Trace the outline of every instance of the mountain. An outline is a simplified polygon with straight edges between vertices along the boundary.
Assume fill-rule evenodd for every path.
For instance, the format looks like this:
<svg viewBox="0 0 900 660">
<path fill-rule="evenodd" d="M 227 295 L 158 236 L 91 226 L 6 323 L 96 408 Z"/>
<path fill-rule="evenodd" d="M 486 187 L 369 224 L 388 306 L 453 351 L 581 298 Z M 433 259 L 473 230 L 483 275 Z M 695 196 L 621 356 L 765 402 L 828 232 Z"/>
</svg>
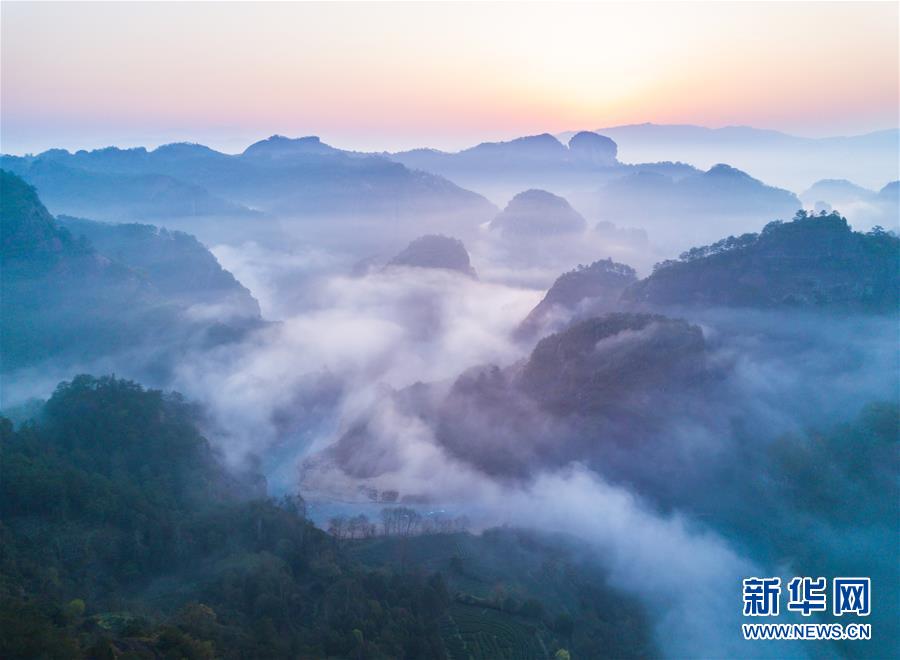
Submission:
<svg viewBox="0 0 900 660">
<path fill-rule="evenodd" d="M 619 147 L 619 159 L 629 163 L 677 160 L 702 168 L 707 168 L 716 163 L 725 162 L 781 187 L 794 190 L 804 190 L 819 178 L 844 178 L 861 182 L 870 187 L 880 186 L 886 180 L 897 179 L 900 175 L 896 154 L 900 151 L 900 130 L 892 129 L 847 137 L 804 138 L 775 131 L 739 126 L 733 126 L 715 129 L 688 125 L 663 125 L 647 123 L 600 128 L 595 131 L 616 141 Z M 575 132 L 567 132 L 557 136 L 563 140 L 569 139 Z"/>
<path fill-rule="evenodd" d="M 712 374 L 707 362 L 705 342 L 700 328 L 687 322 L 658 315 L 639 313 L 613 313 L 587 318 L 541 340 L 527 359 L 509 366 L 484 365 L 468 369 L 451 383 L 416 384 L 399 392 L 384 394 L 387 399 L 362 414 L 332 446 L 304 460 L 304 474 L 330 475 L 333 468 L 359 480 L 387 478 L 394 466 L 393 453 L 398 450 L 396 433 L 379 418 L 377 410 L 387 405 L 431 428 L 437 442 L 454 457 L 492 475 L 508 478 L 528 478 L 535 469 L 589 459 L 614 446 L 626 447 L 652 439 L 686 395 L 708 384 Z M 400 496 L 413 500 L 422 494 L 402 491 Z"/>
<path fill-rule="evenodd" d="M 827 211 L 838 210 L 858 229 L 869 229 L 879 225 L 890 228 L 896 226 L 900 213 L 900 201 L 898 201 L 897 191 L 900 182 L 891 182 L 878 191 L 866 189 L 844 179 L 826 179 L 818 181 L 800 196 L 807 208 Z"/>
<path fill-rule="evenodd" d="M 487 142 L 453 153 L 430 149 L 420 149 L 390 154 L 390 158 L 407 166 L 441 175 L 469 189 L 477 191 L 495 201 L 508 199 L 516 192 L 530 188 L 547 189 L 562 193 L 575 189 L 588 188 L 613 176 L 621 176 L 628 168 L 617 163 L 615 143 L 607 137 L 588 132 L 582 132 L 564 144 L 550 134 L 527 136 L 504 142 Z"/>
<path fill-rule="evenodd" d="M 800 211 L 791 222 L 774 221 L 768 224 L 761 233 L 730 237 L 711 245 L 690 250 L 676 260 L 659 264 L 651 276 L 629 287 L 622 296 L 625 301 L 656 306 L 677 306 L 789 308 L 805 307 L 817 309 L 893 313 L 897 311 L 900 289 L 897 262 L 900 251 L 900 238 L 880 230 L 864 234 L 852 231 L 846 219 L 835 213 L 811 216 Z"/>
<path fill-rule="evenodd" d="M 597 414 L 630 407 L 638 402 L 630 400 L 633 394 L 643 398 L 658 388 L 667 389 L 675 382 L 694 381 L 704 368 L 705 342 L 700 328 L 681 320 L 646 314 L 613 313 L 584 320 L 541 340 L 522 369 L 516 384 L 544 409 L 557 414 Z"/>
<path fill-rule="evenodd" d="M 900 181 L 892 181 L 887 184 L 877 193 L 880 200 L 896 203 L 900 197 Z"/>
<path fill-rule="evenodd" d="M 469 255 L 462 241 L 442 235 L 426 235 L 416 239 L 388 262 L 387 267 L 393 266 L 442 269 L 455 271 L 477 279 L 476 272 L 471 265 Z"/>
<path fill-rule="evenodd" d="M 474 147 L 462 151 L 459 155 L 464 159 L 469 158 L 476 162 L 485 164 L 489 161 L 493 160 L 492 166 L 507 164 L 515 165 L 525 160 L 544 161 L 548 159 L 565 159 L 567 154 L 564 146 L 552 135 L 544 133 L 539 135 L 527 136 L 504 142 L 482 143 Z"/>
<path fill-rule="evenodd" d="M 569 159 L 566 147 L 550 134 L 544 134 L 522 137 L 504 142 L 486 142 L 456 153 L 449 153 L 431 149 L 420 149 L 392 154 L 392 158 L 416 168 L 431 171 L 440 171 L 445 168 L 468 168 L 493 170 L 504 167 L 523 168 L 535 163 L 561 163 Z"/>
<path fill-rule="evenodd" d="M 390 568 L 368 569 L 349 557 L 335 540 L 306 518 L 306 506 L 301 497 L 268 498 L 264 478 L 254 471 L 231 472 L 198 429 L 201 421 L 197 408 L 178 396 L 109 377 L 80 376 L 59 385 L 36 419 L 16 429 L 0 416 L 0 438 L 4 453 L 0 469 L 0 586 L 0 656 L 7 658 L 133 658 L 446 657 L 439 621 L 445 616 L 451 599 L 440 576 L 411 574 Z"/>
<path fill-rule="evenodd" d="M 255 143 L 246 148 L 242 155 L 244 159 L 272 160 L 287 159 L 312 154 L 337 154 L 341 151 L 323 143 L 318 136 L 310 136 L 299 138 L 290 138 L 279 135 L 274 135 L 266 139 Z"/>
<path fill-rule="evenodd" d="M 701 329 L 684 321 L 648 314 L 614 313 L 586 319 L 541 340 L 526 361 L 502 369 L 495 366 L 477 367 L 462 374 L 443 397 L 422 412 L 424 396 L 417 402 L 419 412 L 434 428 L 438 440 L 451 454 L 491 474 L 514 477 L 528 474 L 530 468 L 586 460 L 608 447 L 648 441 L 664 423 L 678 396 L 702 386 L 707 380 L 706 348 Z M 485 430 L 489 429 L 490 441 L 486 441 Z"/>
<path fill-rule="evenodd" d="M 532 189 L 520 193 L 513 197 L 504 209 L 490 222 L 490 229 L 499 233 L 506 238 L 525 238 L 584 232 L 588 226 L 586 220 L 563 198 L 543 190 Z"/>
<path fill-rule="evenodd" d="M 603 135 L 587 131 L 577 133 L 569 140 L 568 145 L 571 159 L 577 162 L 599 167 L 611 167 L 618 164 L 617 158 L 618 146 L 613 140 Z"/>
<path fill-rule="evenodd" d="M 0 169 L 0 226 L 3 239 L 0 320 L 3 371 L 43 364 L 76 364 L 143 348 L 142 360 L 158 369 L 172 364 L 170 350 L 181 351 L 185 346 L 224 342 L 259 323 L 258 309 L 249 294 L 223 272 L 218 272 L 209 260 L 215 258 L 188 238 L 178 238 L 179 244 L 188 247 L 179 253 L 167 250 L 166 238 L 141 239 L 156 232 L 151 228 L 99 228 L 86 223 L 76 223 L 77 229 L 94 232 L 110 247 L 117 245 L 123 257 L 137 265 L 133 267 L 100 253 L 83 234 L 77 238 L 49 214 L 34 189 L 14 174 Z M 178 273 L 197 275 L 203 272 L 210 276 L 205 284 L 218 280 L 225 288 L 213 286 L 203 294 L 207 313 L 190 306 L 199 301 L 204 282 L 198 281 L 182 293 L 172 293 L 180 284 L 171 278 Z M 232 302 L 232 295 L 243 304 L 239 319 L 209 309 Z M 140 368 L 135 360 L 127 366 Z"/>
<path fill-rule="evenodd" d="M 656 250 L 685 249 L 699 241 L 712 240 L 726 231 L 744 231 L 771 217 L 788 217 L 801 207 L 800 200 L 792 192 L 767 185 L 743 171 L 721 162 L 704 171 L 682 162 L 683 156 L 670 156 L 670 161 L 622 163 L 620 150 L 615 140 L 600 132 L 584 131 L 569 135 L 567 145 L 546 134 L 521 138 L 507 142 L 486 143 L 456 153 L 422 150 L 392 154 L 391 158 L 410 166 L 437 173 L 495 200 L 508 199 L 523 189 L 543 191 L 569 200 L 592 223 L 610 223 L 627 230 L 646 231 Z"/>
<path fill-rule="evenodd" d="M 595 262 L 587 266 L 581 266 L 560 276 L 553 284 L 544 297 L 516 329 L 515 335 L 517 339 L 524 340 L 543 334 L 560 329 L 561 324 L 568 323 L 573 316 L 594 315 L 600 312 L 611 311 L 617 307 L 622 292 L 637 280 L 635 271 L 630 267 L 607 259 Z M 583 308 L 587 308 L 582 313 L 576 314 Z"/>
<path fill-rule="evenodd" d="M 15 172 L 37 187 L 55 213 L 120 221 L 151 220 L 189 227 L 204 217 L 221 217 L 239 221 L 247 235 L 269 223 L 264 216 L 276 215 L 293 223 L 303 222 L 306 230 L 336 232 L 335 220 L 342 221 L 343 234 L 352 233 L 351 224 L 374 232 L 373 223 L 390 222 L 406 240 L 431 228 L 456 228 L 469 231 L 495 214 L 497 210 L 483 198 L 433 174 L 415 171 L 380 155 L 347 152 L 322 143 L 317 137 L 291 138 L 274 136 L 250 145 L 241 155 L 222 154 L 202 145 L 186 144 L 165 145 L 153 150 L 109 148 L 72 153 L 58 149 L 27 157 L 2 156 L 0 165 Z"/>
<path fill-rule="evenodd" d="M 170 300 L 200 313 L 206 310 L 221 319 L 236 317 L 260 320 L 259 304 L 246 288 L 229 272 L 223 269 L 213 254 L 194 237 L 183 232 L 139 224 L 110 224 L 60 215 L 59 224 L 76 236 L 82 236 L 101 253 L 138 272 L 160 293 Z"/>
<path fill-rule="evenodd" d="M 605 217 L 613 218 L 625 216 L 633 218 L 656 213 L 663 213 L 668 208 L 672 214 L 697 214 L 710 215 L 726 213 L 757 214 L 775 215 L 795 212 L 801 205 L 799 199 L 791 192 L 769 186 L 741 171 L 724 164 L 718 164 L 708 170 L 676 179 L 659 173 L 643 171 L 609 182 L 599 193 L 599 205 Z"/>
<path fill-rule="evenodd" d="M 3 223 L 3 231 L 0 237 L 0 245 L 4 266 L 11 266 L 24 257 L 38 257 L 42 260 L 54 261 L 65 255 L 73 256 L 87 254 L 88 250 L 82 246 L 76 245 L 69 233 L 59 228 L 54 219 L 40 202 L 34 189 L 26 184 L 18 177 L 4 170 L 0 170 L 0 217 Z"/>
<path fill-rule="evenodd" d="M 201 186 L 183 181 L 165 174 L 86 170 L 62 163 L 70 159 L 41 158 L 32 159 L 4 156 L 0 160 L 3 167 L 19 175 L 37 188 L 46 202 L 55 212 L 76 215 L 88 215 L 104 220 L 163 220 L 175 217 L 231 216 L 253 218 L 260 215 L 246 207 L 213 194 Z"/>
<path fill-rule="evenodd" d="M 158 305 L 152 288 L 133 271 L 101 256 L 87 243 L 75 240 L 68 231 L 59 227 L 38 198 L 35 190 L 13 174 L 0 169 L 0 217 L 3 239 L 3 268 L 0 329 L 2 327 L 2 367 L 3 371 L 36 362 L 62 352 L 73 351 L 74 338 L 86 339 L 95 348 L 124 341 L 129 323 L 123 321 L 125 310 L 141 310 L 137 314 L 142 322 L 144 314 L 168 317 L 168 310 Z"/>
<path fill-rule="evenodd" d="M 807 190 L 800 194 L 800 198 L 805 204 L 810 205 L 821 201 L 829 204 L 837 208 L 844 209 L 846 205 L 862 201 L 871 201 L 877 193 L 857 185 L 845 179 L 824 179 L 816 182 Z"/>
<path fill-rule="evenodd" d="M 593 193 L 579 198 L 579 207 L 600 220 L 645 228 L 657 244 L 685 248 L 699 240 L 711 240 L 729 231 L 740 231 L 759 225 L 762 220 L 774 217 L 790 217 L 802 204 L 792 192 L 769 186 L 741 171 L 719 163 L 705 172 L 697 172 L 676 178 L 659 172 L 639 169 L 635 172 L 609 182 Z"/>
<path fill-rule="evenodd" d="M 200 430 L 202 414 L 179 394 L 147 389 L 129 380 L 82 375 L 59 385 L 33 418 L 17 427 L 0 416 L 0 516 L 0 656 L 7 658 L 353 658 L 546 657 L 568 647 L 579 657 L 641 658 L 656 655 L 650 621 L 633 595 L 616 586 L 586 546 L 573 537 L 503 527 L 467 534 L 465 520 L 403 506 L 383 506 L 378 523 L 363 515 L 330 517 L 327 532 L 314 524 L 300 495 L 268 496 L 266 480 L 252 468 L 230 470 Z M 610 612 L 615 612 L 615 630 L 608 624 Z"/>
<path fill-rule="evenodd" d="M 529 169 L 535 167 L 568 169 L 573 171 L 579 169 L 601 169 L 618 165 L 616 143 L 608 137 L 586 130 L 575 135 L 564 144 L 548 133 L 517 138 L 509 141 L 487 142 L 453 153 L 430 149 L 419 149 L 391 154 L 391 158 L 415 167 L 431 171 L 452 170 L 479 170 L 496 171 L 500 169 Z"/>
<path fill-rule="evenodd" d="M 346 552 L 371 568 L 431 573 L 440 572 L 453 596 L 444 628 L 450 658 L 554 658 L 548 651 L 565 645 L 575 658 L 629 658 L 652 657 L 658 652 L 648 635 L 647 618 L 636 606 L 635 599 L 611 586 L 606 574 L 583 552 L 585 547 L 574 538 L 522 529 L 506 527 L 489 529 L 477 536 L 463 533 L 414 535 L 405 538 L 379 537 L 351 546 Z M 616 610 L 616 633 L 612 635 L 607 619 L 609 611 Z M 496 585 L 515 585 L 515 589 L 500 591 Z M 421 523 L 432 522 L 426 516 Z"/>
</svg>

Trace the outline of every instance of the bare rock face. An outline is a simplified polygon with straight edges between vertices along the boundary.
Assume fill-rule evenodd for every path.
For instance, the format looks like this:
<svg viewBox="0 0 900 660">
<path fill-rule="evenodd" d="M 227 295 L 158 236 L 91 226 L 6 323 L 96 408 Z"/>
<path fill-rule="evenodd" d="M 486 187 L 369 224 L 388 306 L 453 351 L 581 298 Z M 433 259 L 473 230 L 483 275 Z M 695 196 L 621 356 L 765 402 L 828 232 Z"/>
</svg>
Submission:
<svg viewBox="0 0 900 660">
<path fill-rule="evenodd" d="M 506 237 L 537 237 L 582 232 L 588 227 L 585 218 L 572 207 L 566 199 L 543 190 L 533 189 L 518 194 L 509 202 L 504 210 L 494 218 L 490 225 L 491 230 L 498 231 Z"/>
<path fill-rule="evenodd" d="M 570 140 L 568 145 L 572 159 L 577 162 L 599 166 L 614 166 L 618 164 L 617 157 L 617 144 L 610 138 L 588 131 L 583 131 L 574 135 Z"/>
<path fill-rule="evenodd" d="M 473 278 L 477 278 L 477 274 L 471 265 L 469 255 L 463 243 L 457 239 L 441 235 L 428 235 L 417 238 L 413 241 L 401 252 L 388 262 L 387 266 L 402 266 L 451 270 L 464 274 Z"/>
</svg>

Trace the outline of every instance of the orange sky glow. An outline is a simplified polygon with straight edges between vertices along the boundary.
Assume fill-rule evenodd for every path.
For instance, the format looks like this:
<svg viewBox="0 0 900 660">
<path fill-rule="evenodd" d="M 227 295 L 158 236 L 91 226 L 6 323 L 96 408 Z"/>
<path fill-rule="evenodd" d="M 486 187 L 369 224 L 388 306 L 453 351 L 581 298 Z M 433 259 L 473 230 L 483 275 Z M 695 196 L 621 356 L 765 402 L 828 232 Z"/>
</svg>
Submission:
<svg viewBox="0 0 900 660">
<path fill-rule="evenodd" d="M 361 149 L 395 149 L 426 145 L 455 150 L 486 139 L 642 122 L 757 126 L 805 135 L 853 134 L 897 126 L 900 109 L 900 4 L 894 3 L 441 3 L 1 3 L 0 147 L 9 154 L 56 147 L 88 148 L 111 144 L 126 146 L 192 140 L 233 152 L 268 134 L 317 135 L 336 146 Z"/>
</svg>

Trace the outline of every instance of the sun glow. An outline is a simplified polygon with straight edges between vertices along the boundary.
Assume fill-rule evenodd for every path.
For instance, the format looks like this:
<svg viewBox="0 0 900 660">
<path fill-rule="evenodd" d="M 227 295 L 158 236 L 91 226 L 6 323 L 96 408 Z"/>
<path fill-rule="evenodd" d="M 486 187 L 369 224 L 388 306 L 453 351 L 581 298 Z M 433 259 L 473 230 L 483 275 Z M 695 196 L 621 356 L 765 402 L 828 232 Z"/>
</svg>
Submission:
<svg viewBox="0 0 900 660">
<path fill-rule="evenodd" d="M 143 144 L 181 139 L 204 139 L 218 147 L 236 149 L 267 133 L 316 134 L 349 148 L 462 147 L 482 139 L 638 122 L 754 125 L 808 134 L 857 133 L 898 125 L 898 5 L 894 3 L 634 3 L 630 4 L 284 3 L 2 3 L 2 136 L 4 152 L 38 150 L 54 145 Z"/>
</svg>

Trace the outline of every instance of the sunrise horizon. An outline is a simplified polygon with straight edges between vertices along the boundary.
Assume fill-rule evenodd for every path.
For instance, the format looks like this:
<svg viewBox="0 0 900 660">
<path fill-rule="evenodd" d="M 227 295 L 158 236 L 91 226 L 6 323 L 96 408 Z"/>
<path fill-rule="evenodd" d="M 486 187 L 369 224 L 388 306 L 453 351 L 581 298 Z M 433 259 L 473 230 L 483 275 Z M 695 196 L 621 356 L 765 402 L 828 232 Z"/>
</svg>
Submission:
<svg viewBox="0 0 900 660">
<path fill-rule="evenodd" d="M 598 132 L 639 127 L 690 128 L 713 132 L 741 129 L 771 133 L 804 140 L 822 140 L 856 138 L 900 131 L 900 125 L 857 132 L 805 134 L 777 128 L 741 124 L 705 125 L 687 122 L 671 123 L 651 121 L 637 121 L 599 126 L 584 126 L 558 130 L 525 129 L 522 133 L 473 135 L 467 142 L 465 138 L 450 141 L 432 141 L 389 144 L 350 144 L 336 137 L 332 138 L 315 129 L 277 130 L 241 131 L 237 137 L 225 133 L 208 135 L 201 139 L 191 137 L 188 133 L 143 137 L 124 135 L 74 142 L 55 142 L 31 148 L 8 149 L 5 142 L 0 138 L 0 153 L 19 156 L 37 155 L 49 150 L 60 149 L 73 153 L 109 148 L 131 149 L 144 148 L 149 151 L 170 145 L 181 144 L 201 145 L 229 155 L 237 155 L 253 144 L 275 136 L 293 139 L 316 137 L 326 144 L 343 150 L 370 153 L 388 153 L 419 149 L 431 149 L 454 153 L 485 143 L 504 142 L 524 137 L 531 137 L 548 134 L 556 138 L 583 131 Z M 197 134 L 203 134 L 204 130 L 198 129 Z"/>
<path fill-rule="evenodd" d="M 803 137 L 855 136 L 899 127 L 898 6 L 891 3 L 761 3 L 528 4 L 515 9 L 503 4 L 231 3 L 2 3 L 2 151 L 13 154 L 36 153 L 52 148 L 148 147 L 189 140 L 231 153 L 267 135 L 317 135 L 330 144 L 362 151 L 393 151 L 424 147 L 455 151 L 486 141 L 502 141 L 522 136 L 648 123 L 713 127 L 745 126 Z"/>
</svg>

